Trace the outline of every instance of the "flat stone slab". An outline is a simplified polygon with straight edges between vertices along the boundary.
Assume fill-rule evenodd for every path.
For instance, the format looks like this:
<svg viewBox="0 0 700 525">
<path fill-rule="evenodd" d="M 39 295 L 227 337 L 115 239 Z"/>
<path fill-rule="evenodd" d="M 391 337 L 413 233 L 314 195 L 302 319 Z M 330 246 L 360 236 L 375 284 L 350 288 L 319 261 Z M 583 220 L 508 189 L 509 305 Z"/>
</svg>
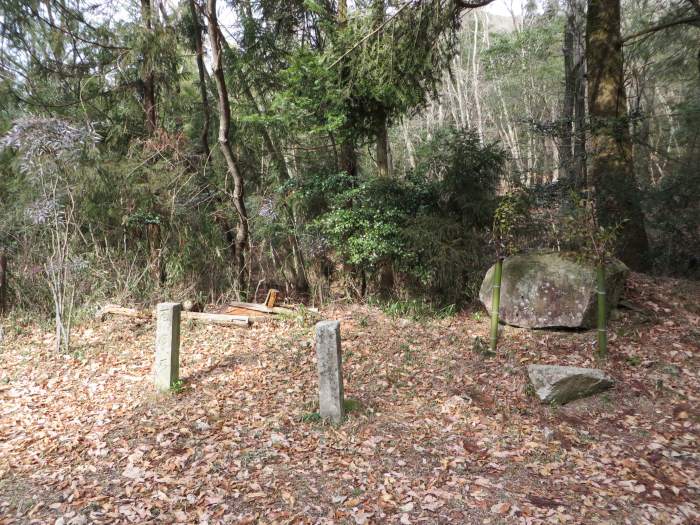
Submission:
<svg viewBox="0 0 700 525">
<path fill-rule="evenodd" d="M 602 371 L 597 369 L 566 366 L 548 365 L 529 365 L 527 369 L 530 380 L 538 396 L 543 403 L 549 403 L 564 404 L 577 399 L 590 396 L 603 391 L 613 386 L 613 380 Z"/>
</svg>

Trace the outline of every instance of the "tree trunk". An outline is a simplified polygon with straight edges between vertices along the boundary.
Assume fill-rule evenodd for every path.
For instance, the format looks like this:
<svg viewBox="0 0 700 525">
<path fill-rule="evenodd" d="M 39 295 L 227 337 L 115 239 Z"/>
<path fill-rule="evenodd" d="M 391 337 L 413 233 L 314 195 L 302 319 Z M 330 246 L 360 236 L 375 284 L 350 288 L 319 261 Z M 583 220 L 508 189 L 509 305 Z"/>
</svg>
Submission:
<svg viewBox="0 0 700 525">
<path fill-rule="evenodd" d="M 573 170 L 576 187 L 580 189 L 585 187 L 587 179 L 586 148 L 586 68 L 584 44 L 582 40 L 581 27 L 577 21 L 577 33 L 574 42 L 574 74 L 575 86 L 573 136 Z"/>
<path fill-rule="evenodd" d="M 216 0 L 207 0 L 208 32 L 212 56 L 212 69 L 218 93 L 219 126 L 218 141 L 220 149 L 225 159 L 229 173 L 233 181 L 233 203 L 239 218 L 235 239 L 236 268 L 239 293 L 245 289 L 245 253 L 248 243 L 248 219 L 244 199 L 244 180 L 229 140 L 231 112 L 223 66 L 222 55 L 222 40 L 216 12 Z"/>
<path fill-rule="evenodd" d="M 343 139 L 343 140 L 340 146 L 339 163 L 339 171 L 345 172 L 353 177 L 357 175 L 358 163 L 357 154 L 355 150 L 355 146 L 353 141 L 349 139 Z"/>
<path fill-rule="evenodd" d="M 376 157 L 378 173 L 378 176 L 383 177 L 391 177 L 393 170 L 391 155 L 390 144 L 388 138 L 388 131 L 385 119 L 382 119 L 377 132 L 376 151 Z"/>
<path fill-rule="evenodd" d="M 640 186 L 644 189 L 651 187 L 651 155 L 650 142 L 651 132 L 649 115 L 653 114 L 655 85 L 654 79 L 649 79 L 643 70 L 636 73 L 634 85 L 636 92 L 631 110 L 635 117 L 632 124 L 632 133 L 635 174 Z"/>
<path fill-rule="evenodd" d="M 161 225 L 158 223 L 148 223 L 146 226 L 149 251 L 149 263 L 152 277 L 154 282 L 158 283 L 158 285 L 163 286 L 167 279 L 165 264 L 162 251 Z"/>
<path fill-rule="evenodd" d="M 289 205 L 284 206 L 285 213 L 289 222 L 289 227 L 293 230 L 288 236 L 289 247 L 291 251 L 293 264 L 292 266 L 294 285 L 295 289 L 300 292 L 308 292 L 309 286 L 303 254 L 299 245 L 296 233 L 296 221 L 293 209 Z M 281 176 L 284 181 L 290 180 L 293 177 L 288 168 L 286 160 L 282 152 L 275 142 L 267 127 L 262 126 L 261 130 L 264 144 L 278 169 Z M 265 112 L 259 105 L 244 75 L 240 75 L 240 81 L 245 95 L 253 106 L 257 114 L 262 117 Z"/>
<path fill-rule="evenodd" d="M 570 14 L 567 19 L 564 31 L 564 44 L 563 48 L 564 58 L 564 74 L 565 80 L 564 95 L 561 119 L 561 136 L 559 146 L 559 154 L 560 166 L 563 174 L 563 178 L 576 187 L 573 160 L 573 128 L 575 97 L 576 93 L 574 59 L 574 37 L 573 16 Z"/>
<path fill-rule="evenodd" d="M 211 120 L 211 110 L 209 102 L 207 84 L 207 73 L 204 62 L 204 48 L 202 35 L 204 31 L 200 17 L 198 4 L 197 0 L 189 0 L 190 11 L 194 22 L 194 30 L 193 37 L 198 73 L 198 80 L 204 120 L 200 135 L 201 148 L 207 162 L 212 154 L 209 144 L 209 132 Z M 223 213 L 215 212 L 213 217 L 215 222 L 221 230 L 227 247 L 235 261 L 237 252 L 230 222 Z M 210 193 L 209 184 L 204 171 L 200 170 L 200 182 L 203 192 Z M 214 190 L 212 202 L 218 204 L 222 203 L 221 194 Z"/>
<path fill-rule="evenodd" d="M 338 169 L 349 174 L 353 177 L 357 175 L 358 161 L 354 141 L 349 137 L 343 136 L 341 140 L 340 151 L 338 158 Z M 347 0 L 339 0 L 337 8 L 337 20 L 338 26 L 341 30 L 347 26 L 348 16 Z M 341 67 L 341 75 L 343 74 Z"/>
<path fill-rule="evenodd" d="M 568 157 L 563 159 L 562 165 L 565 169 L 567 178 L 572 187 L 579 190 L 584 188 L 586 184 L 586 111 L 585 86 L 584 25 L 584 14 L 585 10 L 581 0 L 567 0 L 566 8 L 565 44 L 564 48 L 565 60 L 565 99 L 563 115 L 565 130 L 562 148 L 571 153 Z"/>
<path fill-rule="evenodd" d="M 202 151 L 207 159 L 210 157 L 210 150 L 208 141 L 210 122 L 210 113 L 206 83 L 206 71 L 203 58 L 204 53 L 202 37 L 203 28 L 201 24 L 199 14 L 196 7 L 195 0 L 189 0 L 189 6 L 194 25 L 193 37 L 195 46 L 196 59 L 198 70 L 200 95 L 204 120 L 200 136 L 200 140 L 202 147 Z"/>
<path fill-rule="evenodd" d="M 347 6 L 347 0 L 338 0 L 337 9 L 337 17 L 338 23 L 341 28 L 346 26 L 347 22 L 348 15 Z"/>
<path fill-rule="evenodd" d="M 474 98 L 474 102 L 476 110 L 476 126 L 480 141 L 483 145 L 484 138 L 483 124 L 480 99 L 481 94 L 479 84 L 479 62 L 478 47 L 479 23 L 478 14 L 474 13 L 474 26 L 472 56 L 471 64 L 472 68 L 472 85 Z"/>
<path fill-rule="evenodd" d="M 0 315 L 6 314 L 7 309 L 7 259 L 5 254 L 0 254 Z"/>
<path fill-rule="evenodd" d="M 149 133 L 153 133 L 157 127 L 156 94 L 155 78 L 151 62 L 153 58 L 145 55 L 144 60 L 146 68 L 142 75 L 143 91 L 144 109 L 146 120 L 146 127 Z M 142 21 L 146 30 L 150 32 L 153 27 L 152 17 L 153 13 L 150 0 L 141 0 L 141 9 Z"/>
<path fill-rule="evenodd" d="M 634 175 L 631 139 L 627 119 L 626 97 L 623 70 L 623 54 L 620 33 L 620 0 L 588 0 L 586 40 L 586 53 L 589 105 L 591 120 L 591 148 L 592 162 L 589 174 L 589 186 L 595 191 L 598 220 L 601 225 L 608 227 L 620 226 L 617 244 L 617 256 L 635 270 L 643 270 L 647 267 L 648 243 L 638 188 Z"/>
</svg>

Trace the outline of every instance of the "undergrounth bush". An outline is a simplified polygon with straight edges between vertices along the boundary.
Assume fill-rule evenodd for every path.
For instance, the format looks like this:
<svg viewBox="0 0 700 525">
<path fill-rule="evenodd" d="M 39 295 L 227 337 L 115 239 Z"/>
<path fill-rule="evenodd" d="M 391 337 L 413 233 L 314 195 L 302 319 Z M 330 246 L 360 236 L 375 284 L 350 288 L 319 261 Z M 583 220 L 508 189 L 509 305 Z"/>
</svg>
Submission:
<svg viewBox="0 0 700 525">
<path fill-rule="evenodd" d="M 655 270 L 662 274 L 682 276 L 696 279 L 700 277 L 700 202 L 697 197 L 700 193 L 700 178 L 697 173 L 697 164 L 686 166 L 676 174 L 663 179 L 659 185 L 648 193 L 647 199 L 648 207 L 648 215 L 646 223 L 652 249 L 652 258 Z"/>
<path fill-rule="evenodd" d="M 372 175 L 352 179 L 344 175 L 331 176 L 334 184 L 328 184 L 328 180 L 309 179 L 298 190 L 307 210 L 315 216 L 310 229 L 326 240 L 334 256 L 372 286 L 379 286 L 380 276 L 390 268 L 394 274 L 394 283 L 408 293 L 437 295 L 444 304 L 461 303 L 476 296 L 484 266 L 489 258 L 484 232 L 491 220 L 496 201 L 496 184 L 505 159 L 503 151 L 496 145 L 482 145 L 474 132 L 449 128 L 440 132 L 417 151 L 417 167 L 403 178 L 378 178 Z"/>
</svg>

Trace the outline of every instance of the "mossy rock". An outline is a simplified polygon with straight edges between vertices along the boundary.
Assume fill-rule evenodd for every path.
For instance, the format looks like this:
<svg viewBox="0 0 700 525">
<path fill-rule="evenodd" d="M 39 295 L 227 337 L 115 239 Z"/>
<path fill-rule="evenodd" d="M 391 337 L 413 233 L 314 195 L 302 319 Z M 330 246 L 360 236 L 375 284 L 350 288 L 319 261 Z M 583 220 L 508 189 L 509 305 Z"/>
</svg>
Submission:
<svg viewBox="0 0 700 525">
<path fill-rule="evenodd" d="M 503 265 L 499 313 L 500 321 L 513 326 L 529 328 L 566 327 L 573 328 L 594 328 L 596 321 L 596 273 L 594 265 L 572 254 L 552 253 L 515 255 L 504 260 Z M 622 294 L 629 270 L 621 261 L 614 260 L 606 265 L 606 304 L 609 311 L 616 306 Z M 490 314 L 494 265 L 486 274 L 480 290 L 480 299 Z"/>
</svg>

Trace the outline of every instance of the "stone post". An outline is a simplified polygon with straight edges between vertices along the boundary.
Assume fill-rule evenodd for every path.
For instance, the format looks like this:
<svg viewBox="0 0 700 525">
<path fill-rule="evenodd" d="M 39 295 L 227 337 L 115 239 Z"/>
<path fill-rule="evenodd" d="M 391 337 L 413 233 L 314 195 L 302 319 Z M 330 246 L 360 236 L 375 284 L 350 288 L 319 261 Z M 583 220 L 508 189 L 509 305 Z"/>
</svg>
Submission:
<svg viewBox="0 0 700 525">
<path fill-rule="evenodd" d="M 340 321 L 323 321 L 316 324 L 316 348 L 319 378 L 319 393 L 320 417 L 327 419 L 338 425 L 344 419 L 344 401 L 341 348 Z"/>
<path fill-rule="evenodd" d="M 161 391 L 167 391 L 179 378 L 180 321 L 181 303 L 158 303 L 156 311 L 157 324 L 156 331 L 154 378 L 156 388 Z"/>
</svg>

